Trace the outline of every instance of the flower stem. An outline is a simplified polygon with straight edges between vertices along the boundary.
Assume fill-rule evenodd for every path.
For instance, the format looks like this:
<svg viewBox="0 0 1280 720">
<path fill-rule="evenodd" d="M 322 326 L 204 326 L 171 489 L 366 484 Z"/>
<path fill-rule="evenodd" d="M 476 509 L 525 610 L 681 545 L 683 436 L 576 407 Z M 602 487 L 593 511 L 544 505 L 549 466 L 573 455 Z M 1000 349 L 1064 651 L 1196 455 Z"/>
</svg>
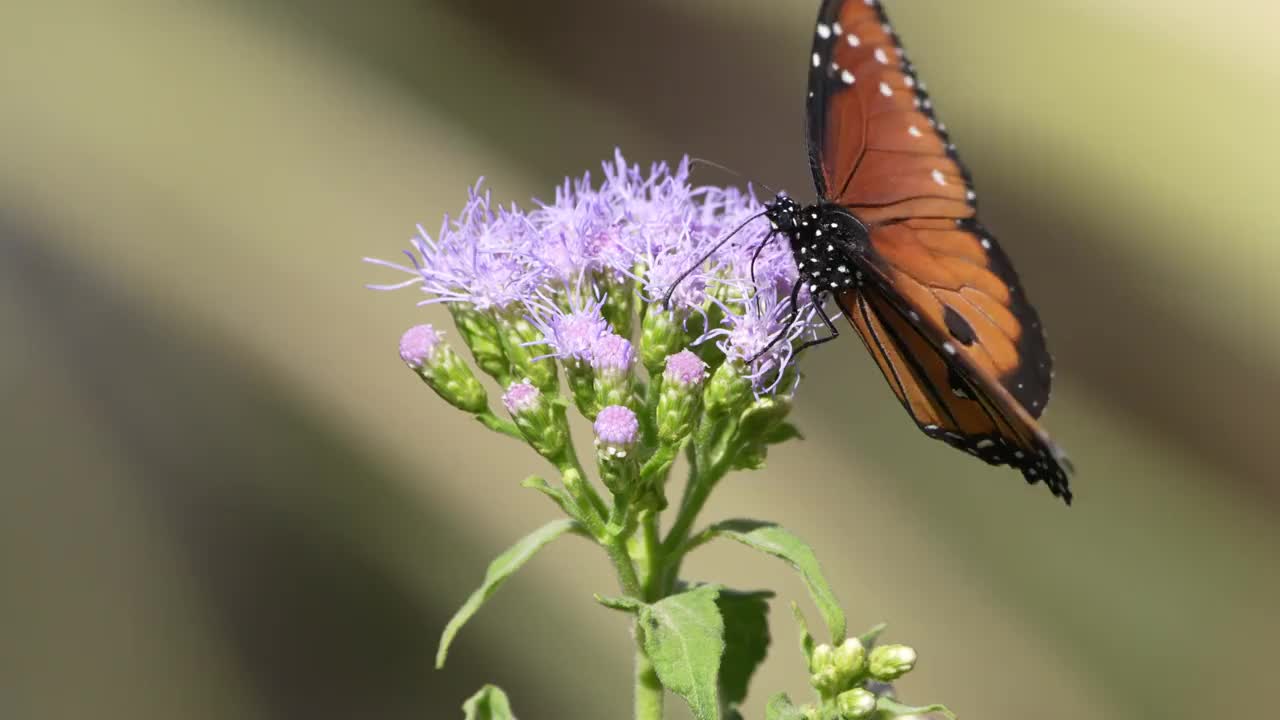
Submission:
<svg viewBox="0 0 1280 720">
<path fill-rule="evenodd" d="M 617 571 L 620 585 L 624 593 L 629 597 L 639 600 L 643 600 L 643 588 L 638 576 L 632 559 L 627 550 L 625 538 L 617 537 L 610 537 L 602 543 Z"/>
<path fill-rule="evenodd" d="M 688 539 L 693 525 L 719 479 L 721 473 L 709 472 L 698 472 L 696 469 L 690 473 L 689 484 L 674 523 L 662 546 L 662 555 L 668 555 L 676 550 Z"/>
<path fill-rule="evenodd" d="M 664 711 L 664 689 L 657 675 L 651 662 L 642 648 L 638 647 L 635 654 L 635 697 L 634 714 L 635 720 L 662 720 Z"/>
<path fill-rule="evenodd" d="M 475 418 L 489 429 L 508 436 L 523 442 L 524 438 L 522 434 L 515 424 L 507 420 L 500 418 L 490 411 L 485 411 L 475 415 Z"/>
</svg>

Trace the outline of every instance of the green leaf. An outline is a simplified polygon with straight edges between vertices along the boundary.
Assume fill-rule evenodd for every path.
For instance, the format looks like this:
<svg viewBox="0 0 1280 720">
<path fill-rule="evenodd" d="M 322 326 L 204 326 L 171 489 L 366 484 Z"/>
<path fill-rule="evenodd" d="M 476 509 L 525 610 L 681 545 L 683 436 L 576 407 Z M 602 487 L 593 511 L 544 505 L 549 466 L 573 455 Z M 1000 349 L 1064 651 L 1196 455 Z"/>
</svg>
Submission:
<svg viewBox="0 0 1280 720">
<path fill-rule="evenodd" d="M 859 636 L 859 640 L 864 647 L 869 650 L 874 646 L 880 636 L 887 627 L 887 623 L 882 622 L 874 626 L 866 632 Z"/>
<path fill-rule="evenodd" d="M 534 475 L 527 478 L 520 483 L 522 487 L 535 490 L 547 496 L 561 508 L 567 515 L 576 516 L 578 512 L 572 499 L 565 490 L 551 486 L 544 478 Z"/>
<path fill-rule="evenodd" d="M 825 578 L 813 550 L 805 543 L 786 529 L 772 523 L 742 519 L 734 519 L 715 524 L 710 529 L 714 535 L 727 537 L 783 560 L 799 571 L 819 611 L 827 624 L 833 643 L 839 643 L 845 638 L 846 620 L 838 601 Z"/>
<path fill-rule="evenodd" d="M 770 642 L 768 623 L 768 599 L 774 596 L 770 591 L 742 592 L 723 589 L 716 601 L 724 623 L 724 637 L 725 647 L 719 673 L 720 700 L 726 717 L 731 717 L 746 697 L 751 677 L 766 656 Z"/>
<path fill-rule="evenodd" d="M 766 444 L 776 444 L 795 439 L 803 439 L 803 436 L 797 426 L 789 422 L 784 421 L 776 425 L 766 432 L 763 439 Z"/>
<path fill-rule="evenodd" d="M 625 597 L 607 596 L 598 594 L 594 594 L 594 599 L 600 604 L 608 608 L 624 612 L 635 614 L 645 605 L 641 602 L 631 598 Z"/>
<path fill-rule="evenodd" d="M 764 469 L 767 458 L 767 449 L 765 445 L 757 443 L 743 448 L 734 455 L 730 468 L 736 470 L 754 471 Z"/>
<path fill-rule="evenodd" d="M 807 621 L 797 603 L 793 601 L 790 605 L 793 613 L 794 618 L 799 630 L 801 648 L 807 664 L 811 662 L 815 647 L 815 642 L 808 628 Z"/>
<path fill-rule="evenodd" d="M 496 592 L 499 587 L 540 549 L 567 532 L 580 530 L 580 526 L 575 520 L 561 519 L 547 524 L 522 539 L 491 562 L 481 586 L 474 591 L 447 624 L 442 634 L 436 658 L 436 669 L 444 666 L 449 647 L 460 628 L 476 613 L 484 602 Z"/>
<path fill-rule="evenodd" d="M 956 715 L 946 707 L 940 704 L 936 704 L 924 706 L 909 706 L 882 695 L 877 700 L 876 708 L 878 712 L 889 718 L 904 716 L 910 716 L 923 715 L 931 713 L 939 713 L 952 720 L 956 720 Z"/>
<path fill-rule="evenodd" d="M 778 693 L 771 698 L 766 707 L 765 720 L 804 720 L 804 715 L 802 711 L 794 705 L 786 693 Z"/>
<path fill-rule="evenodd" d="M 716 603 L 721 588 L 713 585 L 704 585 L 642 607 L 639 616 L 639 625 L 643 635 L 643 647 L 663 685 L 686 700 L 697 720 L 719 720 L 718 679 L 721 659 L 725 648 L 723 619 Z"/>
<path fill-rule="evenodd" d="M 485 685 L 482 689 L 466 701 L 463 705 L 466 720 L 514 720 L 507 696 L 501 689 L 493 685 Z"/>
</svg>

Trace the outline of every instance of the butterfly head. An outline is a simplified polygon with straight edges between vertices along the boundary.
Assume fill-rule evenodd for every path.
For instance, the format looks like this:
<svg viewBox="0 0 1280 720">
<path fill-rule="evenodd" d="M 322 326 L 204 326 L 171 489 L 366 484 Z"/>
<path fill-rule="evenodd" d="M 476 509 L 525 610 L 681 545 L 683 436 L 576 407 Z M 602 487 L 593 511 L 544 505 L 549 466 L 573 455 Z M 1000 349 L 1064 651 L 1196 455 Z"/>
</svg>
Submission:
<svg viewBox="0 0 1280 720">
<path fill-rule="evenodd" d="M 774 231 L 789 235 L 794 233 L 799 223 L 799 216 L 802 208 L 796 201 L 783 193 L 779 193 L 772 202 L 765 206 L 765 214 Z"/>
</svg>

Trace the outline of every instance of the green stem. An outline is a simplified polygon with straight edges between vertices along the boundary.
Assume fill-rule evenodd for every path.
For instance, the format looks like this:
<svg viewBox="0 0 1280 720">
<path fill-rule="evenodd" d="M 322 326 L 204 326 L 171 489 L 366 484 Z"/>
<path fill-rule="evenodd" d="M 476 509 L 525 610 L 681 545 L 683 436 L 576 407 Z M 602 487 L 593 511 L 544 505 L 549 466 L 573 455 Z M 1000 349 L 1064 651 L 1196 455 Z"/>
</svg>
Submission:
<svg viewBox="0 0 1280 720">
<path fill-rule="evenodd" d="M 562 457 L 553 461 L 564 476 L 570 472 L 575 472 L 582 481 L 582 486 L 579 491 L 582 499 L 589 503 L 590 508 L 582 508 L 586 510 L 592 509 L 602 519 L 609 517 L 609 511 L 603 499 L 591 483 L 587 474 L 577 455 L 575 448 L 571 441 Z"/>
<path fill-rule="evenodd" d="M 664 711 L 664 689 L 657 675 L 651 662 L 642 648 L 638 647 L 635 654 L 635 697 L 634 714 L 635 720 L 662 720 Z"/>
<path fill-rule="evenodd" d="M 626 543 L 624 538 L 613 537 L 602 543 L 618 574 L 619 583 L 625 595 L 638 600 L 643 600 L 643 590 L 632 559 L 626 548 Z"/>
<path fill-rule="evenodd" d="M 521 441 L 526 440 L 514 423 L 497 416 L 487 410 L 483 412 L 475 415 L 475 418 L 489 429 Z"/>
<path fill-rule="evenodd" d="M 658 518 L 657 512 L 652 510 L 645 510 L 641 516 L 642 544 L 644 560 L 643 575 L 642 581 L 645 600 L 651 602 L 660 599 L 661 574 L 667 562 L 662 552 L 662 545 L 659 537 Z"/>
<path fill-rule="evenodd" d="M 662 546 L 662 554 L 666 555 L 670 554 L 687 540 L 698 515 L 706 503 L 723 473 L 715 472 L 713 468 L 709 473 L 692 472 L 687 490 L 675 521 Z"/>
</svg>

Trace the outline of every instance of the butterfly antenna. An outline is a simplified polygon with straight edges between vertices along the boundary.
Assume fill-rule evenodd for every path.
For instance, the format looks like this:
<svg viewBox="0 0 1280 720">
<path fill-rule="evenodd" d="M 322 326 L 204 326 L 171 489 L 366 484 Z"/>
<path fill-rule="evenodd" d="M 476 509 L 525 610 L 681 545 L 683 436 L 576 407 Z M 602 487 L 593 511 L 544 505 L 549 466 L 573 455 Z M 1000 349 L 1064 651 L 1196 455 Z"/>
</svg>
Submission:
<svg viewBox="0 0 1280 720">
<path fill-rule="evenodd" d="M 767 190 L 770 194 L 775 195 L 779 194 L 773 188 L 766 184 L 747 177 L 743 174 L 720 163 L 702 158 L 693 158 L 689 161 L 691 166 L 698 165 L 704 165 L 715 168 L 739 178 L 745 179 L 748 183 L 762 187 Z"/>
<path fill-rule="evenodd" d="M 672 284 L 664 296 L 663 303 L 664 307 L 669 307 L 671 298 L 680 283 L 708 260 L 735 235 L 753 221 L 764 216 L 766 212 L 761 212 L 747 219 L 733 231 L 719 241 L 698 260 L 690 265 Z"/>
<path fill-rule="evenodd" d="M 757 286 L 755 270 L 756 263 L 766 246 L 779 234 L 777 230 L 769 234 L 757 247 L 753 254 L 750 266 L 750 275 L 753 287 Z"/>
</svg>

